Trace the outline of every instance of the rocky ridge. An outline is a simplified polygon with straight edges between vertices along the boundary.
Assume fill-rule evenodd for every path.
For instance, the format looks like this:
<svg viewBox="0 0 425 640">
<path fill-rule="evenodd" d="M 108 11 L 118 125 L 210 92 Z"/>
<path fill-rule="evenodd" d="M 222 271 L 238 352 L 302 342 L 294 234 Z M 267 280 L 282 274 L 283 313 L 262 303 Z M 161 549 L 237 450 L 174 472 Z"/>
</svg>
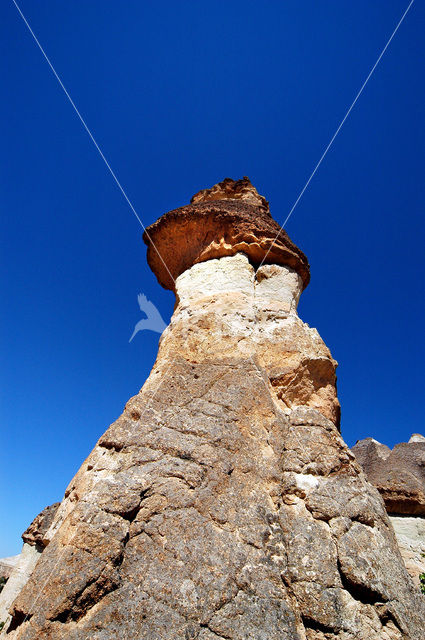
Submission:
<svg viewBox="0 0 425 640">
<path fill-rule="evenodd" d="M 369 482 L 339 432 L 339 405 L 336 392 L 336 363 L 317 332 L 301 321 L 296 310 L 300 293 L 308 281 L 307 259 L 286 236 L 268 255 L 275 262 L 258 267 L 271 245 L 272 231 L 279 227 L 261 205 L 245 204 L 239 196 L 249 185 L 234 186 L 238 196 L 233 203 L 231 184 L 226 181 L 226 199 L 200 202 L 167 214 L 147 230 L 148 258 L 160 282 L 176 291 L 176 307 L 170 324 L 161 337 L 157 360 L 141 392 L 129 400 L 122 415 L 105 432 L 72 481 L 42 540 L 47 543 L 27 583 L 10 606 L 11 620 L 6 632 L 12 640 L 107 640 L 117 638 L 160 640 L 258 640 L 412 640 L 420 637 L 425 608 L 404 567 L 381 496 Z M 170 263 L 176 282 L 168 281 L 162 263 L 156 259 L 152 238 L 163 257 L 175 256 Z"/>
</svg>

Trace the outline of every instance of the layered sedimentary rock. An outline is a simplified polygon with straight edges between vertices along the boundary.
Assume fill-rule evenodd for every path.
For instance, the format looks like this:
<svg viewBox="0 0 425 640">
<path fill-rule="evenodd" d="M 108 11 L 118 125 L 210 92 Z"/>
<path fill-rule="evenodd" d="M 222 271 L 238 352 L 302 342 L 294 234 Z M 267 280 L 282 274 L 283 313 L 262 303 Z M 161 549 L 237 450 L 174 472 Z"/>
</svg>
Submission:
<svg viewBox="0 0 425 640">
<path fill-rule="evenodd" d="M 375 485 L 383 498 L 393 526 L 405 565 L 415 584 L 419 585 L 419 575 L 425 572 L 425 438 L 420 434 L 413 434 L 408 443 L 401 443 L 395 446 L 393 450 L 372 438 L 367 438 L 357 442 L 352 449 L 371 483 Z"/>
<path fill-rule="evenodd" d="M 12 606 L 11 639 L 109 640 L 113 638 L 161 640 L 266 640 L 390 640 L 420 637 L 425 609 L 405 570 L 382 499 L 368 481 L 338 431 L 339 409 L 335 384 L 335 362 L 316 330 L 301 322 L 296 311 L 299 296 L 309 277 L 306 258 L 285 235 L 270 253 L 272 231 L 277 228 L 261 199 L 245 204 L 240 192 L 255 196 L 253 189 L 236 182 L 234 202 L 229 180 L 205 194 L 225 191 L 226 199 L 204 200 L 167 214 L 147 230 L 148 258 L 160 281 L 176 291 L 177 303 L 171 322 L 161 338 L 157 361 L 139 394 L 129 400 L 121 417 L 106 431 L 69 486 L 44 540 L 48 542 L 32 575 Z M 167 280 L 162 262 L 156 261 L 153 240 L 177 281 Z M 275 262 L 260 265 L 267 253 Z"/>
</svg>

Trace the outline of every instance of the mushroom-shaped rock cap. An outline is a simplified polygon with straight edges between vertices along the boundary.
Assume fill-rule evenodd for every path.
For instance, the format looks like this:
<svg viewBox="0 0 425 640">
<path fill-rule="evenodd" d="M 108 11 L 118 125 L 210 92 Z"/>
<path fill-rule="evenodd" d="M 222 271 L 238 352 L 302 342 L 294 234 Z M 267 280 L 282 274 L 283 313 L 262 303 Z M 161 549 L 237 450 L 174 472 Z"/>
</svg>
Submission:
<svg viewBox="0 0 425 640">
<path fill-rule="evenodd" d="M 245 253 L 253 264 L 267 263 L 289 266 L 299 274 L 305 289 L 310 279 L 309 266 L 306 256 L 292 243 L 287 234 L 271 216 L 267 201 L 259 194 L 248 178 L 236 181 L 228 178 L 208 189 L 203 190 L 192 196 L 191 204 L 166 213 L 146 229 L 143 238 L 148 247 L 147 256 L 148 263 L 162 286 L 175 291 L 174 281 L 178 276 L 193 265 L 210 259 L 233 255 L 239 252 Z"/>
</svg>

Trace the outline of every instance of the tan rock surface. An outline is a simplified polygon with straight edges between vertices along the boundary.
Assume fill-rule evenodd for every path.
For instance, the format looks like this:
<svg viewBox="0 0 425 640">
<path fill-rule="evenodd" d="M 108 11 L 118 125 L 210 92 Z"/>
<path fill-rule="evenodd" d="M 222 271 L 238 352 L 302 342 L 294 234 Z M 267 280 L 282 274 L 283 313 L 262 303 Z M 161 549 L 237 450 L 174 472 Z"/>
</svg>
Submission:
<svg viewBox="0 0 425 640">
<path fill-rule="evenodd" d="M 395 640 L 420 638 L 425 609 L 406 572 L 381 498 L 365 477 L 337 429 L 339 408 L 335 386 L 335 363 L 316 330 L 308 328 L 296 315 L 296 304 L 305 281 L 293 261 L 298 251 L 290 250 L 287 263 L 265 265 L 256 271 L 240 248 L 231 255 L 205 261 L 196 259 L 177 275 L 177 304 L 171 323 L 162 336 L 157 360 L 141 392 L 129 400 L 121 417 L 109 427 L 70 484 L 45 538 L 50 540 L 28 581 L 11 608 L 13 619 L 8 633 L 11 640 L 111 640 L 116 638 L 148 640 Z M 202 209 L 192 209 L 192 215 L 203 216 Z"/>
</svg>

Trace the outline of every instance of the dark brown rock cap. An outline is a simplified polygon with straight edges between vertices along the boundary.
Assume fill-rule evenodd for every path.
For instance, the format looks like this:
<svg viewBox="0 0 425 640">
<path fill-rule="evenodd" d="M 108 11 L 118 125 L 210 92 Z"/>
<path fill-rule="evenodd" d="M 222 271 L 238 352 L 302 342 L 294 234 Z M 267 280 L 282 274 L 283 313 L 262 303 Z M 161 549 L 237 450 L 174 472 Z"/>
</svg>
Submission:
<svg viewBox="0 0 425 640">
<path fill-rule="evenodd" d="M 259 194 L 248 178 L 235 181 L 228 178 L 208 189 L 202 190 L 193 196 L 190 204 L 166 213 L 146 229 L 143 238 L 148 247 L 147 256 L 148 263 L 162 287 L 174 290 L 174 280 L 186 270 L 195 264 L 214 258 L 244 253 L 254 265 L 265 263 L 289 266 L 299 274 L 305 288 L 309 282 L 310 276 L 308 260 L 302 252 L 289 238 L 287 234 L 271 216 L 267 201 Z"/>
</svg>

